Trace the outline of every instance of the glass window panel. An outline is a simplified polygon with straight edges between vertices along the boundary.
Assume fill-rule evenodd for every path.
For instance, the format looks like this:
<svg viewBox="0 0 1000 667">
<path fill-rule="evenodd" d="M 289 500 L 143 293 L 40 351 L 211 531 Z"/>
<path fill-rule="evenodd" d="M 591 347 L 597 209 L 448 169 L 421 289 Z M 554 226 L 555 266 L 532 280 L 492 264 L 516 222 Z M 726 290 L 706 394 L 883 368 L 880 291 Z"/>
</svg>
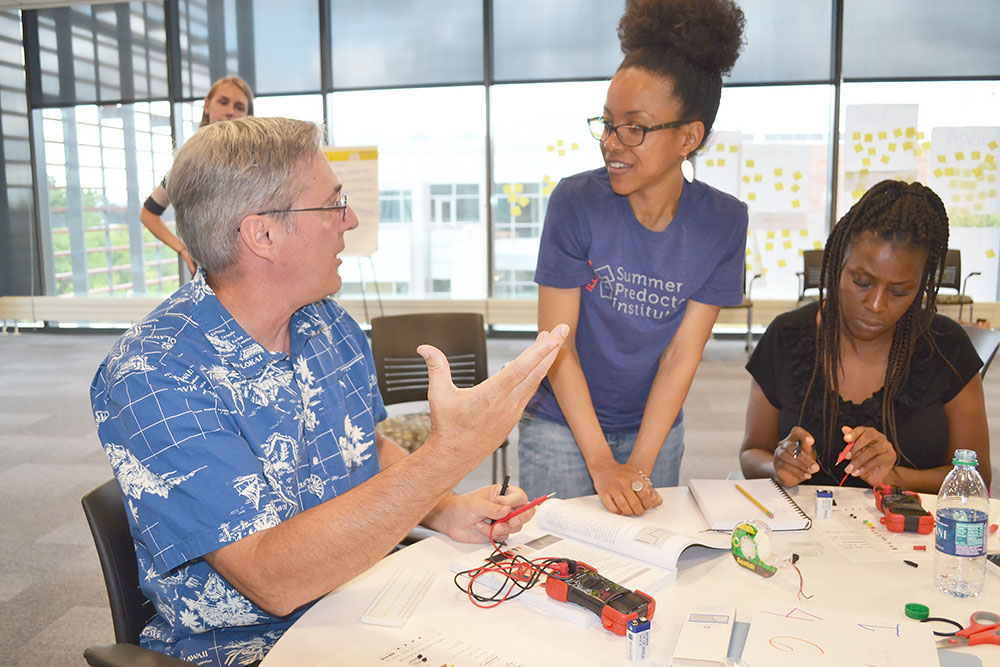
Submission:
<svg viewBox="0 0 1000 667">
<path fill-rule="evenodd" d="M 562 177 L 603 166 L 599 145 L 590 134 L 585 119 L 600 113 L 604 105 L 608 81 L 590 82 L 514 84 L 492 86 L 491 91 L 494 178 L 492 202 L 494 213 L 494 274 L 492 278 L 494 296 L 506 298 L 532 298 L 537 294 L 533 282 L 514 284 L 515 271 L 535 272 L 538 244 L 548 196 Z M 531 109 L 530 122 L 526 122 L 525 109 Z"/>
<path fill-rule="evenodd" d="M 831 48 L 833 11 L 830 0 L 813 0 L 809 2 L 798 0 L 741 0 L 739 4 L 746 17 L 744 49 L 726 83 L 773 83 L 803 81 L 829 81 L 832 75 L 831 60 Z"/>
<path fill-rule="evenodd" d="M 483 3 L 464 0 L 368 0 L 362 3 L 355 0 L 331 0 L 332 70 L 335 89 L 476 82 L 483 80 Z"/>
<path fill-rule="evenodd" d="M 802 270 L 801 252 L 805 249 L 823 246 L 827 236 L 828 199 L 827 194 L 829 149 L 833 87 L 825 85 L 724 88 L 718 116 L 711 136 L 695 159 L 696 178 L 737 197 L 748 204 L 750 220 L 746 259 L 748 285 L 754 274 L 762 277 L 753 283 L 753 299 L 795 299 L 798 293 L 796 272 Z"/>
<path fill-rule="evenodd" d="M 301 95 L 255 97 L 254 104 L 255 115 L 265 117 L 283 117 L 303 120 L 320 124 L 324 123 L 323 114 L 323 100 L 321 94 Z"/>
<path fill-rule="evenodd" d="M 363 263 L 346 261 L 341 268 L 344 296 L 358 296 L 362 278 L 369 284 L 390 285 L 389 294 L 421 299 L 432 295 L 463 299 L 486 298 L 486 224 L 478 215 L 472 222 L 433 223 L 435 197 L 454 202 L 455 184 L 468 184 L 478 176 L 477 191 L 482 192 L 485 169 L 485 96 L 482 86 L 345 92 L 329 96 L 331 144 L 338 146 L 377 145 L 379 152 L 379 186 L 384 199 L 386 191 L 404 192 L 405 222 L 398 223 L 383 219 L 378 228 L 378 251 L 372 256 L 376 276 L 361 274 Z M 449 195 L 431 195 L 431 186 L 447 185 Z M 442 292 L 443 280 L 449 281 L 449 292 Z M 442 110 L 447 110 L 448 122 L 441 122 Z"/>
<path fill-rule="evenodd" d="M 977 301 L 997 301 L 999 276 L 997 265 L 1000 254 L 1000 206 L 998 166 L 1000 162 L 1000 82 L 994 81 L 854 83 L 844 84 L 837 208 L 839 217 L 872 185 L 887 178 L 922 182 L 936 192 L 946 206 L 950 227 L 949 247 L 962 250 L 962 278 L 977 270 L 981 274 L 968 280 L 968 295 Z M 958 307 L 938 306 L 946 314 L 957 317 Z"/>
<path fill-rule="evenodd" d="M 996 26 L 1000 23 L 1000 4 L 993 0 L 966 0 L 959 5 L 921 0 L 844 0 L 843 75 L 845 79 L 875 79 L 913 77 L 926 79 L 974 76 L 1000 76 L 1000 42 L 997 38 Z"/>
<path fill-rule="evenodd" d="M 319 90 L 321 82 L 320 68 L 319 5 L 315 0 L 287 0 L 277 3 L 266 0 L 257 0 L 253 5 L 253 48 L 255 75 L 253 87 L 255 94 L 263 94 L 298 91 Z"/>
<path fill-rule="evenodd" d="M 578 0 L 505 0 L 492 2 L 493 37 L 494 41 L 493 66 L 494 80 L 498 82 L 562 79 L 610 78 L 623 58 L 616 32 L 618 22 L 624 11 L 625 0 L 603 0 L 599 2 L 582 3 Z"/>
</svg>

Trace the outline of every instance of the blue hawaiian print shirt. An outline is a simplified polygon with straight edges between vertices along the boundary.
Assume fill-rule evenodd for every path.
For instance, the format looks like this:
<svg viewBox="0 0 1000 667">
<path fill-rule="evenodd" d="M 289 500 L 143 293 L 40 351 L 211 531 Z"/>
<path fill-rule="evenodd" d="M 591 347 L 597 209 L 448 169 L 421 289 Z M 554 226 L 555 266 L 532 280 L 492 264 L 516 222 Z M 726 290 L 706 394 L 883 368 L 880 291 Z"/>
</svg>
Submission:
<svg viewBox="0 0 1000 667">
<path fill-rule="evenodd" d="M 203 559 L 204 555 L 350 490 L 379 472 L 374 429 L 386 414 L 377 385 L 370 348 L 358 324 L 332 299 L 316 302 L 297 311 L 290 321 L 290 354 L 270 352 L 253 340 L 223 307 L 200 272 L 117 341 L 92 382 L 91 398 L 99 436 L 125 498 L 137 555 L 142 591 L 154 604 L 158 614 L 141 633 L 141 645 L 201 665 L 240 665 L 260 660 L 307 606 L 286 617 L 271 616 L 244 597 Z"/>
</svg>

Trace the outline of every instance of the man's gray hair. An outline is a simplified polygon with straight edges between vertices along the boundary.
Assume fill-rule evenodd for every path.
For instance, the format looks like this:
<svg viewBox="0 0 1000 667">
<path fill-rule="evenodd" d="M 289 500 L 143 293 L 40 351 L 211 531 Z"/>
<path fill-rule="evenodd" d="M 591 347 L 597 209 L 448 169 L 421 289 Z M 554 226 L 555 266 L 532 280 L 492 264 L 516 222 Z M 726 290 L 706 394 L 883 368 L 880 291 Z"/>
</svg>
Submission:
<svg viewBox="0 0 1000 667">
<path fill-rule="evenodd" d="M 316 156 L 322 135 L 320 127 L 313 123 L 283 118 L 247 117 L 214 123 L 198 130 L 178 152 L 168 179 L 167 192 L 176 212 L 177 230 L 194 260 L 208 272 L 225 270 L 234 262 L 240 222 L 245 216 L 262 211 L 289 209 L 302 190 L 298 177 L 300 169 Z M 281 223 L 293 229 L 292 216 L 281 216 Z"/>
</svg>

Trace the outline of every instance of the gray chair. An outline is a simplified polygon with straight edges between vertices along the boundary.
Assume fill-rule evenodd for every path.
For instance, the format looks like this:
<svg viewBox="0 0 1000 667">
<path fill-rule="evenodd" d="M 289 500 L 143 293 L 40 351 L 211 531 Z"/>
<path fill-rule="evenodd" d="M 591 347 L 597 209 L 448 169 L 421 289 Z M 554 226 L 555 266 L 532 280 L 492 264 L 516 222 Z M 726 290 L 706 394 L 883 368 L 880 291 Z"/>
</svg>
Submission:
<svg viewBox="0 0 1000 667">
<path fill-rule="evenodd" d="M 981 272 L 970 272 L 963 280 L 961 273 L 961 251 L 956 249 L 949 249 L 946 255 L 945 266 L 939 278 L 939 289 L 954 289 L 955 293 L 944 294 L 939 291 L 937 298 L 937 305 L 959 305 L 958 320 L 961 321 L 964 305 L 970 305 L 969 323 L 974 322 L 973 313 L 973 299 L 966 294 L 967 282 L 970 277 L 981 275 Z"/>
<path fill-rule="evenodd" d="M 475 386 L 488 377 L 485 330 L 483 316 L 477 313 L 427 313 L 378 317 L 371 319 L 371 343 L 381 395 L 386 405 L 427 400 L 428 378 L 425 361 L 415 352 L 420 344 L 429 344 L 441 350 L 448 358 L 454 384 L 459 388 Z M 430 415 L 425 411 L 386 419 L 377 426 L 381 433 L 409 451 L 413 451 L 426 440 L 430 432 Z M 492 482 L 498 484 L 500 477 L 498 466 L 507 469 L 507 440 L 493 453 Z"/>
<path fill-rule="evenodd" d="M 154 607 L 139 588 L 139 577 L 135 549 L 129 527 L 122 495 L 116 480 L 112 479 L 82 497 L 82 505 L 95 542 L 108 594 L 116 640 L 115 644 L 90 646 L 83 651 L 87 663 L 93 667 L 181 667 L 190 663 L 139 646 L 139 633 L 156 614 Z"/>
<path fill-rule="evenodd" d="M 801 306 L 804 302 L 813 300 L 818 297 L 820 286 L 820 277 L 824 251 L 820 249 L 803 250 L 803 271 L 795 273 L 799 280 L 798 306 Z M 814 297 L 806 292 L 810 290 L 816 290 L 816 296 Z"/>
<path fill-rule="evenodd" d="M 1000 331 L 973 326 L 963 325 L 963 327 L 973 344 L 983 364 L 980 373 L 984 379 L 988 369 L 1000 346 Z"/>
<path fill-rule="evenodd" d="M 748 286 L 746 279 L 746 273 L 744 273 L 744 295 L 741 303 L 733 306 L 726 306 L 727 309 L 735 309 L 744 308 L 747 312 L 747 323 L 745 343 L 745 350 L 748 358 L 753 347 L 752 324 L 753 320 L 752 316 L 753 304 L 751 295 L 753 283 L 758 279 L 762 277 L 762 274 L 754 274 L 751 279 Z"/>
</svg>

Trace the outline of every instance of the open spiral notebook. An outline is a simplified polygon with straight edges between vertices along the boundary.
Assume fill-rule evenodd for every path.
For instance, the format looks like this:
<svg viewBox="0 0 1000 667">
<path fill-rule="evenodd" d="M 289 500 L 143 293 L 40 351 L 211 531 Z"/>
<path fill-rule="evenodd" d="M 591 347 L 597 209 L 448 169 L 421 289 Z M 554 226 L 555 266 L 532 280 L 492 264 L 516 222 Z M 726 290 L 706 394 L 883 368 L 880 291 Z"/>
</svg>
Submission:
<svg viewBox="0 0 1000 667">
<path fill-rule="evenodd" d="M 691 479 L 688 484 L 689 490 L 712 530 L 732 530 L 741 522 L 752 519 L 763 520 L 774 530 L 780 531 L 809 529 L 813 521 L 786 491 L 772 479 L 762 478 L 742 480 L 710 479 Z M 775 515 L 769 519 L 764 510 L 738 489 L 737 485 L 761 505 Z"/>
</svg>

